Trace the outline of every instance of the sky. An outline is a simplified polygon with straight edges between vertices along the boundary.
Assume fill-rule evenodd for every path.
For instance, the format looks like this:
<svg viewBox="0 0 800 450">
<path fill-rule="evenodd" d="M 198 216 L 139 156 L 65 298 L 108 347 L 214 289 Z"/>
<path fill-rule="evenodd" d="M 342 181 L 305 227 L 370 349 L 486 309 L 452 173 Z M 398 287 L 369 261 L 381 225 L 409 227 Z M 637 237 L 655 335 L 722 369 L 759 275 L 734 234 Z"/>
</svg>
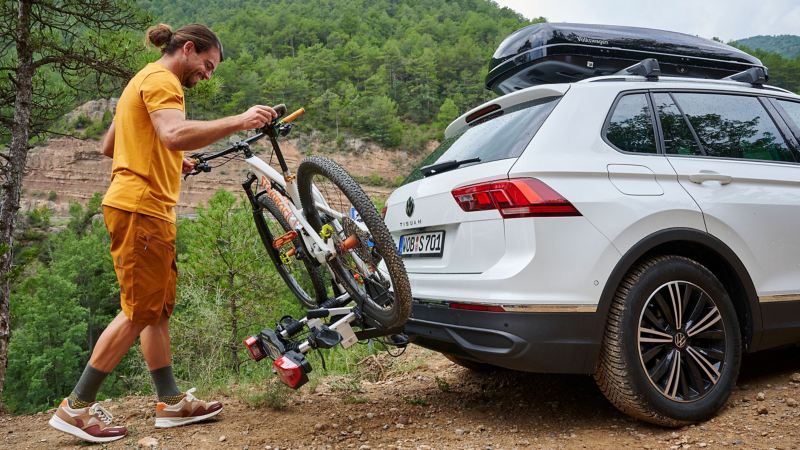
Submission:
<svg viewBox="0 0 800 450">
<path fill-rule="evenodd" d="M 494 0 L 501 6 L 509 7 L 529 19 L 542 16 L 550 22 L 571 22 L 635 26 L 681 32 L 708 38 L 717 37 L 726 42 L 757 35 L 800 34 L 800 0 L 667 0 L 657 1 L 613 0 Z"/>
</svg>

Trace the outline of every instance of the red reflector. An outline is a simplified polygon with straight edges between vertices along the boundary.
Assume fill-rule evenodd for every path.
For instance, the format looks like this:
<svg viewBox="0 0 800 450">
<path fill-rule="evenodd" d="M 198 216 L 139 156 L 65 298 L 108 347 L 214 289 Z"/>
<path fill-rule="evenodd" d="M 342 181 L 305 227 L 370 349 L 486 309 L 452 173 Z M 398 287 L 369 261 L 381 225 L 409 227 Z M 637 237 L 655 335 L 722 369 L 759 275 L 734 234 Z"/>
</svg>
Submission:
<svg viewBox="0 0 800 450">
<path fill-rule="evenodd" d="M 519 179 L 502 180 L 482 183 L 454 189 L 451 193 L 462 209 L 467 212 L 497 209 L 504 218 L 562 216 L 581 216 L 580 212 L 567 200 L 543 182 L 534 178 L 517 178 Z"/>
<path fill-rule="evenodd" d="M 502 306 L 496 305 L 469 304 L 467 303 L 450 303 L 449 306 L 452 309 L 456 309 L 476 311 L 501 312 L 506 312 Z"/>
<path fill-rule="evenodd" d="M 302 368 L 295 362 L 285 356 L 282 356 L 273 362 L 273 368 L 276 370 L 279 377 L 283 383 L 292 388 L 296 388 L 303 383 L 304 373 Z"/>
<path fill-rule="evenodd" d="M 266 357 L 260 346 L 256 337 L 250 336 L 243 341 L 250 355 L 253 360 L 258 361 Z"/>
<path fill-rule="evenodd" d="M 385 219 L 387 212 L 388 208 L 387 206 L 383 206 L 380 211 L 382 219 Z"/>
</svg>

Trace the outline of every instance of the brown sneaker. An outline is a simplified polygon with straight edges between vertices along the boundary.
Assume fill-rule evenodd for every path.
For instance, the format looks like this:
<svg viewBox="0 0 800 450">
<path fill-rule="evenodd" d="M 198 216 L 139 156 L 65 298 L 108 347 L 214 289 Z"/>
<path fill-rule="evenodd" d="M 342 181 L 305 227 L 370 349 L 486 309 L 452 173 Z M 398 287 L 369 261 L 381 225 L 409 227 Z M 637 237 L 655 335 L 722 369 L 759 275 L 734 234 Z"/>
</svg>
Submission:
<svg viewBox="0 0 800 450">
<path fill-rule="evenodd" d="M 87 407 L 74 409 L 69 407 L 68 400 L 65 398 L 49 421 L 49 425 L 58 430 L 90 442 L 100 443 L 118 440 L 126 436 L 128 430 L 123 426 L 111 426 L 112 414 L 98 403 L 94 403 Z"/>
<path fill-rule="evenodd" d="M 198 422 L 213 417 L 222 411 L 222 404 L 216 401 L 210 402 L 201 401 L 192 395 L 196 388 L 191 388 L 186 393 L 183 399 L 179 402 L 173 405 L 168 405 L 160 401 L 156 406 L 156 415 L 155 424 L 156 428 L 168 428 Z"/>
</svg>

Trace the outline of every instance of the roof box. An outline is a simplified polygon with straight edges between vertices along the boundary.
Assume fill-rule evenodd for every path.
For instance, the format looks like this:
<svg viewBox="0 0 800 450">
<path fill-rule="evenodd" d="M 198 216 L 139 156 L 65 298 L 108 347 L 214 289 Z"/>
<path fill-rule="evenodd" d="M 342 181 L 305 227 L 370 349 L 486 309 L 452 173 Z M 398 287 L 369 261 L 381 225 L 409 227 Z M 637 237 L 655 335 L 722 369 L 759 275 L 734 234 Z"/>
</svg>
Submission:
<svg viewBox="0 0 800 450">
<path fill-rule="evenodd" d="M 662 75 L 716 79 L 721 79 L 755 67 L 764 67 L 760 60 L 744 52 L 722 43 L 686 34 L 645 28 L 599 25 L 556 23 L 543 23 L 529 26 L 514 32 L 503 41 L 493 55 L 486 81 L 486 86 L 500 95 L 537 84 L 574 82 L 591 77 L 614 74 L 647 58 L 658 59 Z"/>
</svg>

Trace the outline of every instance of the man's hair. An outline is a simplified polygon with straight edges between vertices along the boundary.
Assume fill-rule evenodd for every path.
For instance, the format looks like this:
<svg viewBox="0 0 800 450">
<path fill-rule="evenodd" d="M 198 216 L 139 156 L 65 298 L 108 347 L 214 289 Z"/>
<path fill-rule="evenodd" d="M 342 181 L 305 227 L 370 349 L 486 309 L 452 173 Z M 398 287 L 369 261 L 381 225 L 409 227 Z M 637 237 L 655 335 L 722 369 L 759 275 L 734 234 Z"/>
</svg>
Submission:
<svg viewBox="0 0 800 450">
<path fill-rule="evenodd" d="M 214 32 L 204 25 L 200 24 L 192 24 L 186 25 L 173 32 L 170 26 L 162 23 L 146 29 L 145 45 L 148 47 L 151 45 L 160 48 L 162 53 L 170 55 L 180 48 L 188 41 L 193 42 L 198 53 L 204 52 L 212 47 L 216 47 L 220 53 L 220 62 L 224 59 L 222 44 Z"/>
</svg>

